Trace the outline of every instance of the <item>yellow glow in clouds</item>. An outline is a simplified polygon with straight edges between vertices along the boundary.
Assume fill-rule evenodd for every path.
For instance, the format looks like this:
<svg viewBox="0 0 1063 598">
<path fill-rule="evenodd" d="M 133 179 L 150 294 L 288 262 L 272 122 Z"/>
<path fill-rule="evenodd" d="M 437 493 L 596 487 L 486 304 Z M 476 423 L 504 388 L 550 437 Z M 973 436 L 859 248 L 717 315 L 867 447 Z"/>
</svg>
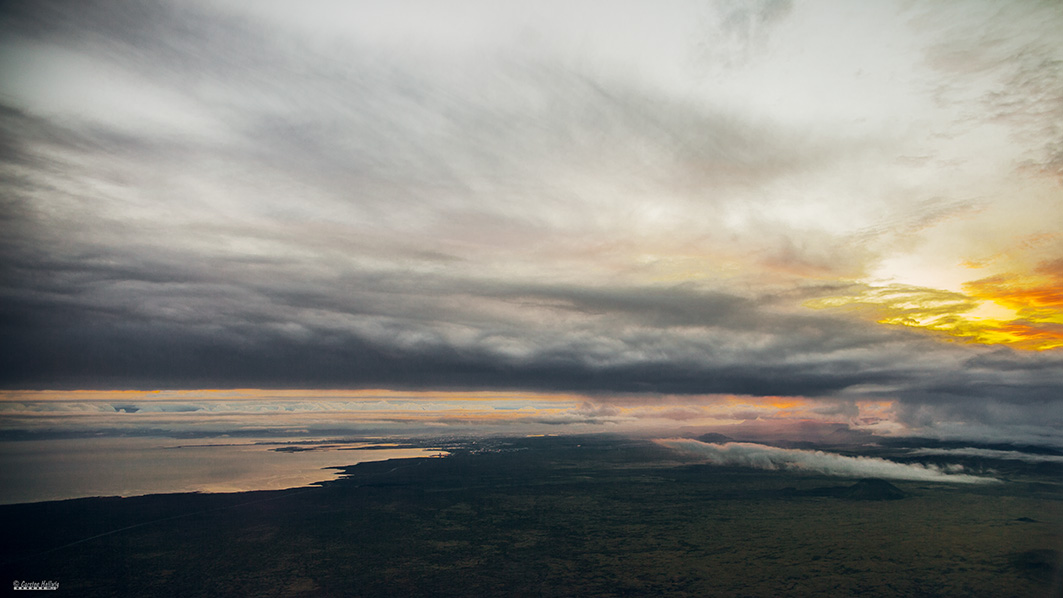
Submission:
<svg viewBox="0 0 1063 598">
<path fill-rule="evenodd" d="M 1003 273 L 963 284 L 963 293 L 897 284 L 883 287 L 865 287 L 851 295 L 828 297 L 807 302 L 806 306 L 816 308 L 849 308 L 869 313 L 881 324 L 918 328 L 938 333 L 947 338 L 988 345 L 1003 344 L 1017 349 L 1041 351 L 1063 347 L 1063 259 L 1043 264 L 1029 274 Z"/>
</svg>

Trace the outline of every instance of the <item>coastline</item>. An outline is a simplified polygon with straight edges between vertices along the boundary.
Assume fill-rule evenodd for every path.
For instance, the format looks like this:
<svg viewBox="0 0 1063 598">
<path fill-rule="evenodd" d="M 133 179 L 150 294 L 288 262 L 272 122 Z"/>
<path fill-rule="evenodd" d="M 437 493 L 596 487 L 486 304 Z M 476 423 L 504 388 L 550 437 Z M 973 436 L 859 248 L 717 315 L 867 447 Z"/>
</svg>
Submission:
<svg viewBox="0 0 1063 598">
<path fill-rule="evenodd" d="M 361 441 L 325 445 L 303 439 L 288 441 L 272 439 L 252 440 L 222 444 L 212 440 L 192 441 L 169 438 L 123 438 L 119 437 L 38 441 L 32 440 L 3 441 L 0 445 L 0 505 L 7 505 L 97 497 L 130 497 L 157 494 L 186 493 L 227 493 L 307 487 L 339 476 L 337 468 L 364 462 L 420 456 L 438 448 L 407 443 L 399 445 L 386 441 L 371 444 Z"/>
</svg>

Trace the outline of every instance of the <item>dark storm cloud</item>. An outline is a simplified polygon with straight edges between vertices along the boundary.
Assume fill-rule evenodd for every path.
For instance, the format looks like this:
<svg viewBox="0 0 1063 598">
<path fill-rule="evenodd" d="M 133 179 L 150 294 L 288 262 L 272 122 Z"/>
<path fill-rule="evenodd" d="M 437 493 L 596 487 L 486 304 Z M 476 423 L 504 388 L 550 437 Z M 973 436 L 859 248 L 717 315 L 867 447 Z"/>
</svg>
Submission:
<svg viewBox="0 0 1063 598">
<path fill-rule="evenodd" d="M 859 385 L 881 385 L 935 402 L 959 394 L 992 398 L 999 392 L 1022 389 L 1029 399 L 1053 391 L 1050 383 L 1042 388 L 991 370 L 974 377 L 954 375 L 951 387 L 933 365 L 935 350 L 928 342 L 917 359 L 889 353 L 882 345 L 899 343 L 898 353 L 910 351 L 913 340 L 883 332 L 870 334 L 856 323 L 836 318 L 772 313 L 738 297 L 676 290 L 655 301 L 650 289 L 595 291 L 588 289 L 543 289 L 536 296 L 523 289 L 496 303 L 471 280 L 466 287 L 453 281 L 380 276 L 347 283 L 354 290 L 342 299 L 324 289 L 288 291 L 252 284 L 145 282 L 156 270 L 148 269 L 136 284 L 127 277 L 94 296 L 82 288 L 77 301 L 58 291 L 46 305 L 40 296 L 26 302 L 9 301 L 5 337 L 10 339 L 5 378 L 18 387 L 42 379 L 61 386 L 316 386 L 383 385 L 413 387 L 510 387 L 591 392 L 730 393 L 757 395 L 831 395 Z M 522 323 L 525 302 L 514 304 L 514 296 L 524 302 L 548 297 L 559 322 L 544 318 Z M 955 367 L 947 353 L 937 349 L 942 366 Z M 854 390 L 850 396 L 875 396 L 874 392 Z"/>
</svg>

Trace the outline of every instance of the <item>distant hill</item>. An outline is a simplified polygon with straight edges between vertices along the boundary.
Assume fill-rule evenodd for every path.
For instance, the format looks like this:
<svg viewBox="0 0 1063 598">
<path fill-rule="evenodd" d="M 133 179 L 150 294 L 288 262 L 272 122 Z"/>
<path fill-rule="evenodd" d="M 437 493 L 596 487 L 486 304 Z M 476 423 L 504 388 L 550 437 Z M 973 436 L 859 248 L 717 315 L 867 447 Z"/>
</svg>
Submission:
<svg viewBox="0 0 1063 598">
<path fill-rule="evenodd" d="M 735 441 L 734 439 L 722 434 L 714 433 L 708 433 L 697 437 L 694 439 L 704 443 L 721 444 Z"/>
<path fill-rule="evenodd" d="M 791 496 L 817 496 L 832 497 L 850 500 L 871 501 L 894 500 L 905 498 L 906 494 L 894 485 L 884 480 L 876 478 L 867 478 L 860 480 L 852 486 L 842 486 L 824 487 L 802 490 L 791 488 L 784 489 L 781 493 Z"/>
<path fill-rule="evenodd" d="M 904 498 L 906 496 L 904 492 L 892 484 L 884 480 L 875 478 L 860 479 L 856 484 L 844 490 L 840 495 L 841 498 L 853 500 L 895 500 Z"/>
</svg>

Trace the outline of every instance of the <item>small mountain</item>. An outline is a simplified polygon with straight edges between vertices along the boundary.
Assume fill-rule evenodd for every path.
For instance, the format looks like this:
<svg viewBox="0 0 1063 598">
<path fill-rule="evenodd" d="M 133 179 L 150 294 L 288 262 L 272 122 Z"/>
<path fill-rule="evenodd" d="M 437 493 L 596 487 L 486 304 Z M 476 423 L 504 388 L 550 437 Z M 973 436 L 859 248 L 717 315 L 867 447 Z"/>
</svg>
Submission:
<svg viewBox="0 0 1063 598">
<path fill-rule="evenodd" d="M 830 497 L 842 499 L 868 501 L 893 500 L 904 498 L 906 494 L 894 485 L 884 480 L 875 478 L 862 479 L 852 486 L 839 486 L 821 487 L 801 490 L 791 487 L 782 489 L 779 494 L 789 497 Z"/>
<path fill-rule="evenodd" d="M 839 493 L 839 497 L 851 500 L 895 500 L 904 498 L 906 496 L 904 492 L 892 484 L 884 480 L 876 478 L 867 478 L 859 480 L 856 484 L 845 489 Z"/>
<path fill-rule="evenodd" d="M 695 438 L 695 440 L 705 443 L 718 444 L 722 444 L 732 442 L 734 442 L 734 439 L 722 434 L 714 433 L 707 433 Z"/>
</svg>

